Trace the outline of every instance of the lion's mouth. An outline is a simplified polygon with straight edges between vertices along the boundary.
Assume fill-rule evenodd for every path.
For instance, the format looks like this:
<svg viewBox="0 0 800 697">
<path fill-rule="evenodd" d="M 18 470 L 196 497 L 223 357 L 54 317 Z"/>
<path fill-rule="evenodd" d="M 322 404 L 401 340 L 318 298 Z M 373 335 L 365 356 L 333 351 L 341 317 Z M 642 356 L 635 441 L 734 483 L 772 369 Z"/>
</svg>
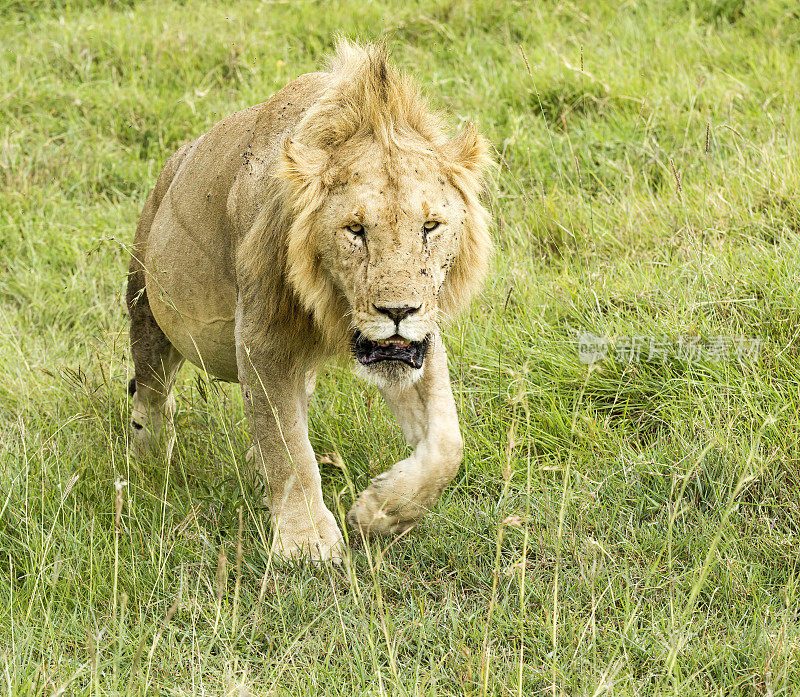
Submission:
<svg viewBox="0 0 800 697">
<path fill-rule="evenodd" d="M 410 341 L 396 334 L 388 339 L 374 341 L 365 337 L 357 330 L 353 342 L 353 351 L 358 361 L 363 365 L 370 365 L 382 361 L 391 360 L 400 361 L 415 369 L 421 368 L 428 348 L 429 338 L 427 337 L 421 341 Z"/>
</svg>

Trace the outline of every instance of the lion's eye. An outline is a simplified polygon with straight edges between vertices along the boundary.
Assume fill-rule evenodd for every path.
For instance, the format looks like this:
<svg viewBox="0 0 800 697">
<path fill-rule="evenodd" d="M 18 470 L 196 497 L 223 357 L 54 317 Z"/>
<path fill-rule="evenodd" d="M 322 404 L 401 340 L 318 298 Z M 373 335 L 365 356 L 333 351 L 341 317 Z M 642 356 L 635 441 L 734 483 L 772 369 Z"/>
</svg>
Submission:
<svg viewBox="0 0 800 697">
<path fill-rule="evenodd" d="M 423 227 L 426 232 L 430 232 L 434 230 L 440 226 L 440 222 L 435 220 L 429 220 L 424 223 Z"/>
<path fill-rule="evenodd" d="M 359 236 L 363 236 L 365 231 L 363 225 L 356 223 L 345 226 L 347 230 L 354 235 Z"/>
</svg>

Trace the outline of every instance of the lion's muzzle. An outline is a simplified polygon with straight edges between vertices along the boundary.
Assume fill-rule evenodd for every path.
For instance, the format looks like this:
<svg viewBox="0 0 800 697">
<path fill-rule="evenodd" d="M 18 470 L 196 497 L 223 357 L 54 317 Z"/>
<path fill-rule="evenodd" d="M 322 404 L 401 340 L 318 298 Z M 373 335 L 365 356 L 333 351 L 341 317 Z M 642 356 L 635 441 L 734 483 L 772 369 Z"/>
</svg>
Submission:
<svg viewBox="0 0 800 697">
<path fill-rule="evenodd" d="M 367 366 L 383 361 L 393 360 L 401 362 L 415 369 L 421 368 L 429 345 L 429 339 L 427 335 L 422 341 L 410 341 L 396 334 L 388 339 L 374 341 L 366 338 L 362 333 L 357 331 L 354 336 L 353 345 L 353 353 L 360 364 Z"/>
</svg>

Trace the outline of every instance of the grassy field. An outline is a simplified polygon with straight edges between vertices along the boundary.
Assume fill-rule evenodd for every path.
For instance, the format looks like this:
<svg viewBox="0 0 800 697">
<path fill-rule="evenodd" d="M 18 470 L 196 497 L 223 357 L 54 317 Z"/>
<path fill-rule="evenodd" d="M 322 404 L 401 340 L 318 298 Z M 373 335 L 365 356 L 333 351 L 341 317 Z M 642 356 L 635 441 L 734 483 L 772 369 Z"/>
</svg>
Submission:
<svg viewBox="0 0 800 697">
<path fill-rule="evenodd" d="M 794 0 L 528 1 L 122 2 L 0 0 L 0 683 L 4 694 L 351 695 L 787 695 L 800 693 L 800 259 L 800 114 L 800 13 Z M 185 367 L 178 382 L 178 444 L 173 464 L 132 462 L 127 441 L 129 358 L 123 297 L 127 245 L 148 191 L 167 155 L 227 114 L 265 99 L 288 80 L 321 65 L 338 31 L 355 38 L 386 39 L 399 65 L 415 73 L 454 127 L 474 119 L 496 146 L 501 164 L 489 182 L 497 249 L 486 291 L 448 333 L 452 373 L 466 441 L 464 465 L 433 514 L 400 541 L 366 546 L 354 540 L 349 583 L 342 572 L 271 564 L 258 486 L 242 467 L 247 435 L 238 390 Z M 313 445 L 334 464 L 321 464 L 328 506 L 343 517 L 357 491 L 405 451 L 399 431 L 376 393 L 336 366 L 322 377 L 312 410 Z M 752 358 L 681 354 L 693 340 L 711 347 L 720 335 L 761 342 Z M 590 366 L 578 359 L 581 332 L 610 338 L 609 355 Z M 624 361 L 626 337 L 653 337 L 667 348 Z"/>
</svg>

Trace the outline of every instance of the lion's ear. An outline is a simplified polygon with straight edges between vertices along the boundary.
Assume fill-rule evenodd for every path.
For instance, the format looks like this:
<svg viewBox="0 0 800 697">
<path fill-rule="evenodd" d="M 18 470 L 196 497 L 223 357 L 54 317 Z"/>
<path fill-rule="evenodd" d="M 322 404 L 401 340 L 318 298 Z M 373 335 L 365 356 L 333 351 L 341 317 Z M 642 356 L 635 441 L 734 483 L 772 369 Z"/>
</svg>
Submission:
<svg viewBox="0 0 800 697">
<path fill-rule="evenodd" d="M 291 184 L 298 189 L 302 189 L 314 183 L 323 183 L 329 159 L 328 153 L 321 149 L 303 144 L 295 140 L 285 139 L 275 170 L 275 175 Z"/>
<path fill-rule="evenodd" d="M 490 147 L 488 142 L 478 131 L 474 124 L 468 123 L 462 131 L 444 146 L 448 160 L 461 166 L 475 176 L 479 176 L 486 169 L 494 163 L 490 153 Z"/>
</svg>

